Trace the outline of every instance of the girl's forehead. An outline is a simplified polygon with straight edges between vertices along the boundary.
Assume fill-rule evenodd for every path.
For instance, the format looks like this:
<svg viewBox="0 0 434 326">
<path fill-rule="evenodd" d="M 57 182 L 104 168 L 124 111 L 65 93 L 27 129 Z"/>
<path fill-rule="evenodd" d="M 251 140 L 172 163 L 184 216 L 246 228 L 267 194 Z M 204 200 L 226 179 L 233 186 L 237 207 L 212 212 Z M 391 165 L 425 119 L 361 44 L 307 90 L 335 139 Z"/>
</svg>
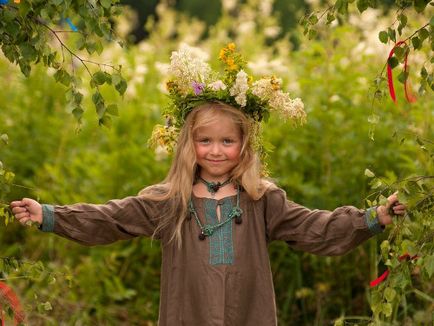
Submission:
<svg viewBox="0 0 434 326">
<path fill-rule="evenodd" d="M 239 136 L 241 133 L 240 127 L 231 119 L 226 119 L 222 120 L 218 120 L 210 121 L 206 123 L 198 125 L 194 133 L 196 135 L 214 135 L 212 136 L 219 135 L 219 136 L 230 135 Z"/>
</svg>

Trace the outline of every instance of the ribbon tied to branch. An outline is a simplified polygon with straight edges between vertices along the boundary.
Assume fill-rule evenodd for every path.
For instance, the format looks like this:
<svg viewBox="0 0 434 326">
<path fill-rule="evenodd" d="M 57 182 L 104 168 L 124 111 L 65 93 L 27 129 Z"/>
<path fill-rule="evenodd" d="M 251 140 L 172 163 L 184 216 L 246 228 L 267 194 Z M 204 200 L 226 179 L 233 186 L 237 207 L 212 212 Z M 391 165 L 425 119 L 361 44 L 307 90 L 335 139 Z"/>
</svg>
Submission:
<svg viewBox="0 0 434 326">
<path fill-rule="evenodd" d="M 402 45 L 406 45 L 406 41 L 398 41 L 391 50 L 388 57 L 387 70 L 388 81 L 389 91 L 390 96 L 396 105 L 396 96 L 393 81 L 392 66 L 391 68 L 390 60 L 393 56 L 396 48 Z M 408 102 L 412 103 L 416 101 L 416 98 L 411 92 L 408 81 L 408 51 L 406 51 L 404 59 L 404 75 L 405 73 L 404 88 L 405 96 Z"/>
</svg>

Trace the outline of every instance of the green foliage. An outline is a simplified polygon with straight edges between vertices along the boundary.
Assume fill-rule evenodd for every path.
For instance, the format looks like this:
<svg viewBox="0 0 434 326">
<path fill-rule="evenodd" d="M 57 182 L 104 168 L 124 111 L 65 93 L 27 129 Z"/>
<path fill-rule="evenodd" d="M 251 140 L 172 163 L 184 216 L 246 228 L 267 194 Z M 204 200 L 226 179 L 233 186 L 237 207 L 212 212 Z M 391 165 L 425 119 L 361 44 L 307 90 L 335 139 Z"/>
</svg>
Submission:
<svg viewBox="0 0 434 326">
<path fill-rule="evenodd" d="M 410 53 L 410 50 L 424 53 L 423 48 L 434 50 L 434 29 L 432 21 L 434 17 L 430 17 L 426 21 L 426 14 L 430 12 L 426 7 L 430 1 L 426 0 L 420 0 L 409 3 L 406 1 L 399 1 L 396 3 L 397 9 L 395 21 L 385 30 L 380 31 L 378 34 L 379 41 L 385 44 L 403 42 L 401 46 L 391 45 L 391 49 L 394 49 L 394 55 L 388 61 L 392 69 L 404 62 Z M 351 12 L 351 7 L 355 1 L 341 0 L 337 0 L 334 4 L 330 6 L 322 12 L 312 12 L 307 14 L 301 18 L 300 22 L 304 29 L 304 34 L 311 40 L 317 37 L 322 24 L 329 26 L 336 21 L 345 19 Z M 421 77 L 419 84 L 419 94 L 424 94 L 429 89 L 434 90 L 434 86 L 433 82 L 434 76 L 432 71 Z M 378 1 L 366 0 L 357 0 L 355 2 L 358 12 L 361 14 L 369 8 L 378 8 Z M 408 15 L 413 15 L 414 11 L 419 16 L 425 20 L 424 24 L 416 30 L 412 29 L 408 24 Z M 399 80 L 403 83 L 407 79 L 405 67 L 403 65 Z M 427 61 L 433 61 L 432 51 L 427 57 Z M 426 71 L 424 64 L 419 69 Z M 383 76 L 384 70 L 378 76 Z M 325 22 L 322 21 L 324 16 L 326 16 Z"/>
<path fill-rule="evenodd" d="M 0 218 L 4 220 L 4 224 L 7 226 L 12 219 L 12 213 L 9 207 L 9 203 L 6 202 L 6 196 L 10 191 L 11 186 L 13 181 L 16 175 L 11 171 L 6 170 L 2 161 L 0 159 Z M 0 149 L 9 143 L 9 138 L 7 134 L 0 134 Z"/>
<path fill-rule="evenodd" d="M 80 62 L 91 78 L 90 85 L 96 88 L 96 92 L 100 94 L 100 86 L 106 82 L 110 85 L 112 77 L 118 81 L 112 84 L 120 95 L 124 94 L 127 86 L 126 81 L 120 75 L 122 67 L 104 64 L 100 64 L 82 57 L 77 51 L 85 49 L 90 55 L 96 52 L 101 55 L 104 45 L 103 40 L 111 41 L 115 38 L 110 20 L 120 14 L 119 0 L 79 1 L 50 0 L 42 2 L 35 2 L 23 1 L 17 4 L 12 2 L 0 6 L 0 46 L 4 55 L 10 62 L 18 65 L 25 76 L 29 77 L 33 65 L 40 64 L 55 69 L 54 79 L 68 88 L 67 92 L 71 92 L 76 95 L 68 97 L 68 103 L 74 107 L 73 114 L 80 124 L 83 110 L 78 99 L 82 94 L 80 89 L 83 76 L 79 76 L 74 65 L 76 61 Z M 95 105 L 100 125 L 110 127 L 111 113 L 107 110 L 105 101 L 97 101 Z M 71 27 L 73 31 L 63 30 L 57 30 L 54 25 L 65 25 L 66 19 L 77 21 L 75 26 Z M 97 67 L 97 71 L 93 73 L 90 68 L 91 64 Z M 107 67 L 114 72 L 111 74 L 106 71 Z"/>
<path fill-rule="evenodd" d="M 407 309 L 416 292 L 421 297 L 432 303 L 434 299 L 429 288 L 418 290 L 425 283 L 429 284 L 433 274 L 434 250 L 434 222 L 431 215 L 434 210 L 434 171 L 432 162 L 434 157 L 434 143 L 428 140 L 423 140 L 416 138 L 417 149 L 422 152 L 422 167 L 420 172 L 427 174 L 418 176 L 413 176 L 399 180 L 393 174 L 386 177 L 377 177 L 371 172 L 365 173 L 371 180 L 370 184 L 374 192 L 367 201 L 368 205 L 373 206 L 384 204 L 385 200 L 384 194 L 399 190 L 398 199 L 407 206 L 408 214 L 404 217 L 396 218 L 387 238 L 380 245 L 381 253 L 380 260 L 390 271 L 389 277 L 371 292 L 371 307 L 374 314 L 375 320 L 394 321 L 402 306 Z"/>
</svg>

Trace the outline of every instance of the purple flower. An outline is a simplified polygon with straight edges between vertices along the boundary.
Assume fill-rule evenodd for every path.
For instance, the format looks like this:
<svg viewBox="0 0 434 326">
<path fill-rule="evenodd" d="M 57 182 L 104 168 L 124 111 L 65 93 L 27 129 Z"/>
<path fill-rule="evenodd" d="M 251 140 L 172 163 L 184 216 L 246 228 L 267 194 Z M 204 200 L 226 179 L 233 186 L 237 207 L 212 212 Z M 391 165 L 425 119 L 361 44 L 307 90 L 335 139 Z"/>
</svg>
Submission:
<svg viewBox="0 0 434 326">
<path fill-rule="evenodd" d="M 192 84 L 192 85 L 195 95 L 200 95 L 203 91 L 205 88 L 205 84 L 203 83 L 199 83 L 195 81 Z"/>
</svg>

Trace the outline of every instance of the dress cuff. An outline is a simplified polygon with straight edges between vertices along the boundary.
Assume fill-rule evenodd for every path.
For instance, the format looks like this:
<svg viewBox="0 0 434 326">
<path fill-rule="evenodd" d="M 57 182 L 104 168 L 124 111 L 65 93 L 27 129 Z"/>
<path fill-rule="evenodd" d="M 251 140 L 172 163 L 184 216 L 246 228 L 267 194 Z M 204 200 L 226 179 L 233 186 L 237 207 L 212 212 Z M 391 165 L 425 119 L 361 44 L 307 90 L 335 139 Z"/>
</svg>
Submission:
<svg viewBox="0 0 434 326">
<path fill-rule="evenodd" d="M 378 234 L 383 232 L 384 228 L 379 222 L 377 214 L 377 207 L 370 207 L 372 208 L 367 209 L 365 213 L 365 217 L 366 223 L 371 233 L 374 235 Z"/>
<path fill-rule="evenodd" d="M 49 205 L 43 204 L 42 207 L 42 213 L 43 217 L 42 219 L 42 223 L 39 227 L 41 231 L 46 232 L 53 232 L 54 228 L 54 221 L 55 223 L 54 216 L 54 207 L 53 205 Z"/>
</svg>

